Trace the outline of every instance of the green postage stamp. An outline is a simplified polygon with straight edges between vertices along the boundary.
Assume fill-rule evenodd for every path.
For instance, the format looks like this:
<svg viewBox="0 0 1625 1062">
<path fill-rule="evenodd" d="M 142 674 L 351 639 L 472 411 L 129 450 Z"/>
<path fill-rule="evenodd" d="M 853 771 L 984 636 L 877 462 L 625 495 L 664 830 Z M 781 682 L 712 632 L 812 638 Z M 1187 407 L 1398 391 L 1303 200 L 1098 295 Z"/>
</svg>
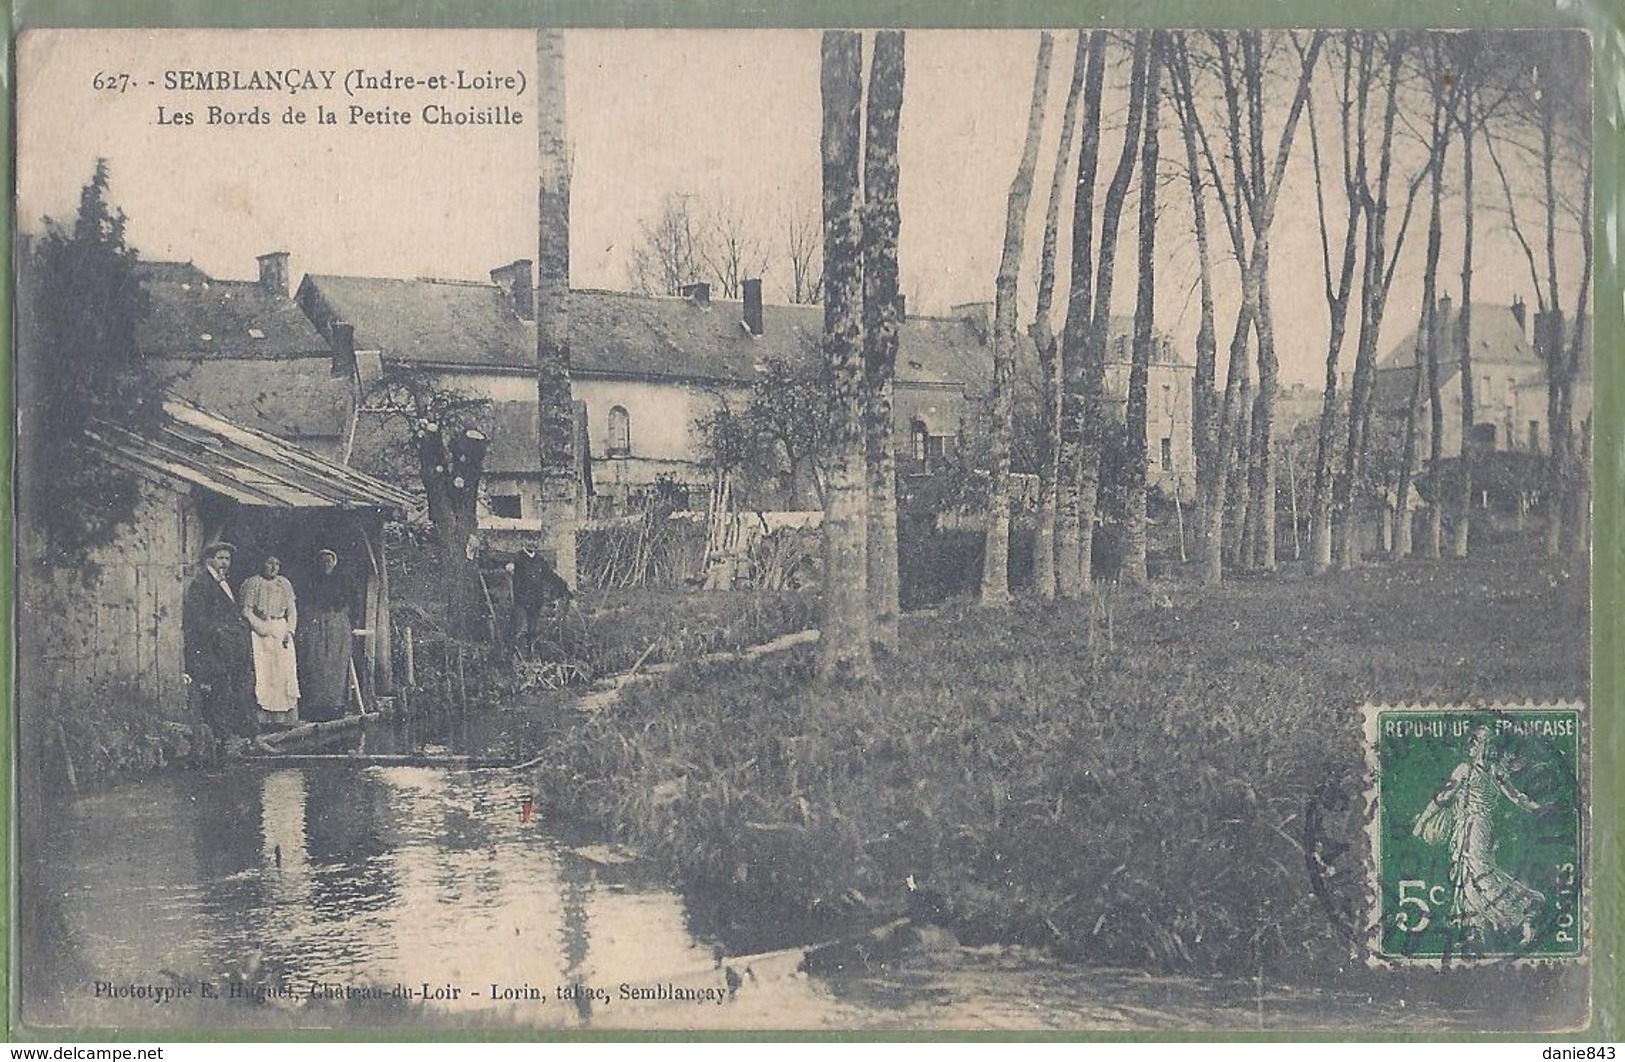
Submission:
<svg viewBox="0 0 1625 1062">
<path fill-rule="evenodd" d="M 1583 705 L 1367 706 L 1365 720 L 1374 781 L 1371 831 L 1376 912 L 1374 954 L 1378 960 L 1444 962 L 1572 959 L 1585 953 L 1585 780 L 1581 769 L 1585 719 Z"/>
</svg>

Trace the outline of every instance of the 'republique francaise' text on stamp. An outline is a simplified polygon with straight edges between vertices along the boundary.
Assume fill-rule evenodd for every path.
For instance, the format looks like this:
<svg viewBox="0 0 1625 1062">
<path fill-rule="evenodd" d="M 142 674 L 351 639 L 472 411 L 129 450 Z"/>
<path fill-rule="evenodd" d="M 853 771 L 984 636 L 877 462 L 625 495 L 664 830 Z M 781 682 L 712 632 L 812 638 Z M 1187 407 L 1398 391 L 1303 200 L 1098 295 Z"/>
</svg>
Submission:
<svg viewBox="0 0 1625 1062">
<path fill-rule="evenodd" d="M 1586 713 L 1582 705 L 1519 705 L 1485 706 L 1366 706 L 1367 751 L 1372 765 L 1369 830 L 1373 849 L 1374 959 L 1448 964 L 1481 961 L 1562 960 L 1585 954 L 1583 746 Z"/>
</svg>

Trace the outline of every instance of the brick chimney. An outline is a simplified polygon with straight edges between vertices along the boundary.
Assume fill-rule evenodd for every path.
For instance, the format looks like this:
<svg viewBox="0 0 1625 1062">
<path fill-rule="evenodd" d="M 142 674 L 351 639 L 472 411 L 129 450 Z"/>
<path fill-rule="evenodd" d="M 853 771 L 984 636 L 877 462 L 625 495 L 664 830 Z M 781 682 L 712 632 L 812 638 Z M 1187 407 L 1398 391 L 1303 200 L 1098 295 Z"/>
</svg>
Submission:
<svg viewBox="0 0 1625 1062">
<path fill-rule="evenodd" d="M 1521 333 L 1525 333 L 1526 317 L 1526 304 L 1520 295 L 1515 297 L 1511 305 L 1511 312 L 1517 322 Z"/>
<path fill-rule="evenodd" d="M 750 334 L 760 336 L 764 331 L 764 324 L 762 294 L 762 282 L 760 278 L 744 279 L 742 283 L 743 305 L 743 322 Z"/>
<path fill-rule="evenodd" d="M 994 306 L 992 302 L 973 302 L 954 305 L 950 308 L 952 315 L 969 323 L 975 330 L 981 343 L 985 345 L 991 341 Z"/>
<path fill-rule="evenodd" d="M 526 321 L 534 321 L 535 313 L 534 293 L 532 283 L 532 261 L 528 259 L 517 259 L 510 264 L 490 270 L 490 278 L 502 290 L 519 318 Z"/>
<path fill-rule="evenodd" d="M 710 284 L 705 282 L 696 282 L 680 287 L 679 292 L 681 296 L 690 300 L 700 306 L 710 306 Z"/>
<path fill-rule="evenodd" d="M 331 374 L 336 377 L 351 377 L 355 371 L 356 356 L 353 324 L 339 320 L 333 320 L 329 326 L 329 340 L 333 355 L 332 359 Z"/>
<path fill-rule="evenodd" d="M 289 292 L 289 252 L 277 251 L 256 256 L 259 267 L 259 282 L 261 286 L 280 295 L 287 296 Z"/>
</svg>

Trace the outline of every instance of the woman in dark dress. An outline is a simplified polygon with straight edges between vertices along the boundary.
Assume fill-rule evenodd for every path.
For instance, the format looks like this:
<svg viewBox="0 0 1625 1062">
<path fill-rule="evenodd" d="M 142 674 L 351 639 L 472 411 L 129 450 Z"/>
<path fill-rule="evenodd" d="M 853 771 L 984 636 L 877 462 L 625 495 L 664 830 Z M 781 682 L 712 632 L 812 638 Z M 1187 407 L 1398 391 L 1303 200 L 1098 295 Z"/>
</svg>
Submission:
<svg viewBox="0 0 1625 1062">
<path fill-rule="evenodd" d="M 319 570 L 308 587 L 300 591 L 300 687 L 302 694 L 301 713 L 308 721 L 326 721 L 343 717 L 349 702 L 352 638 L 356 608 L 355 588 L 350 580 L 338 572 L 339 558 L 335 551 L 323 549 L 318 552 Z"/>
</svg>

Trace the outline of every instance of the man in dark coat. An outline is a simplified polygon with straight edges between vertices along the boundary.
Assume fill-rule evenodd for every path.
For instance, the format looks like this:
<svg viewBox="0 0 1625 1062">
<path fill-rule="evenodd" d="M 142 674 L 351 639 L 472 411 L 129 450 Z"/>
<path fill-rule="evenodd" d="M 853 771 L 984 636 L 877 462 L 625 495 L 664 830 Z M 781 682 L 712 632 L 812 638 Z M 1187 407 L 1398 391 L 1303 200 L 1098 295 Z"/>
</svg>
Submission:
<svg viewBox="0 0 1625 1062">
<path fill-rule="evenodd" d="M 202 564 L 183 597 L 183 629 L 186 672 L 200 712 L 218 737 L 256 737 L 257 729 L 252 717 L 252 660 L 248 629 L 239 606 L 227 580 L 235 547 L 228 542 L 215 542 L 204 548 Z"/>
<path fill-rule="evenodd" d="M 529 547 L 525 547 L 508 567 L 512 574 L 514 617 L 514 639 L 517 645 L 531 646 L 543 632 L 545 619 L 556 616 L 558 606 L 569 601 L 572 595 L 569 587 L 545 557 Z"/>
</svg>

